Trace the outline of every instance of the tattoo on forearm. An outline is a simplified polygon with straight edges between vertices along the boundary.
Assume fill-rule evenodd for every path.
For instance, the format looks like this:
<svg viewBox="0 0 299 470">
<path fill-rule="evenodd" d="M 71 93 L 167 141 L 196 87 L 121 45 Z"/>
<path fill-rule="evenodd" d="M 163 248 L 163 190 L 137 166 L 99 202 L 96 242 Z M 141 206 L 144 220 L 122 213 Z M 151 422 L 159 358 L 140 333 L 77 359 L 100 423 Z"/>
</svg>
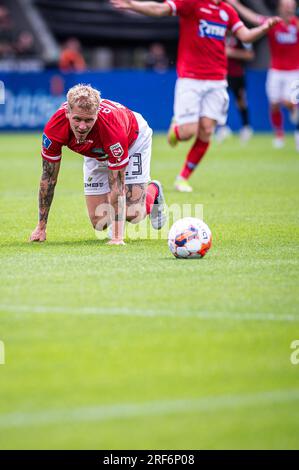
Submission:
<svg viewBox="0 0 299 470">
<path fill-rule="evenodd" d="M 110 192 L 111 203 L 114 213 L 114 221 L 121 221 L 125 220 L 125 206 L 126 208 L 125 199 L 125 170 L 120 171 L 116 171 L 110 170 L 108 174 L 109 185 L 111 193 Z"/>
<path fill-rule="evenodd" d="M 115 191 L 118 195 L 122 195 L 124 194 L 125 182 L 125 172 L 123 171 L 116 171 L 110 170 L 108 174 L 109 185 L 110 189 L 111 192 Z"/>
<path fill-rule="evenodd" d="M 45 160 L 42 161 L 43 165 L 42 180 L 48 180 L 54 175 L 55 171 L 55 163 L 51 163 Z"/>
<path fill-rule="evenodd" d="M 118 201 L 117 206 L 115 212 L 115 221 L 124 221 L 125 219 L 125 198 L 122 196 L 118 198 Z"/>
<path fill-rule="evenodd" d="M 53 200 L 54 192 L 60 165 L 60 163 L 51 163 L 43 159 L 43 170 L 40 184 L 39 199 L 39 222 L 47 222 L 49 212 L 52 201 Z"/>
<path fill-rule="evenodd" d="M 121 194 L 125 193 L 124 192 L 125 186 L 125 173 L 123 172 L 118 172 L 117 183 L 118 192 Z"/>
</svg>

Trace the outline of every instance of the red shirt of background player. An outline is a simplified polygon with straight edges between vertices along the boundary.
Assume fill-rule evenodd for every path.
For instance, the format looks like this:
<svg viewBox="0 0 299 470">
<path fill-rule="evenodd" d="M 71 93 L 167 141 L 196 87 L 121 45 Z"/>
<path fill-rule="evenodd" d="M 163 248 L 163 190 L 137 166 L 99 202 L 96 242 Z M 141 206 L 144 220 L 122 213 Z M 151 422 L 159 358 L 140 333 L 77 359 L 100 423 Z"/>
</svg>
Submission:
<svg viewBox="0 0 299 470">
<path fill-rule="evenodd" d="M 271 56 L 271 68 L 277 70 L 286 71 L 299 69 L 299 21 L 297 17 L 293 17 L 289 23 L 282 21 L 269 30 L 268 34 Z"/>
<path fill-rule="evenodd" d="M 233 34 L 244 25 L 234 8 L 224 2 L 220 2 L 217 4 L 203 0 L 165 0 L 172 9 L 172 14 L 180 16 L 180 26 L 178 52 L 177 67 L 177 73 L 180 78 L 189 78 L 203 80 L 225 80 L 227 73 L 227 60 L 225 50 L 225 41 L 226 35 L 230 30 Z"/>
</svg>

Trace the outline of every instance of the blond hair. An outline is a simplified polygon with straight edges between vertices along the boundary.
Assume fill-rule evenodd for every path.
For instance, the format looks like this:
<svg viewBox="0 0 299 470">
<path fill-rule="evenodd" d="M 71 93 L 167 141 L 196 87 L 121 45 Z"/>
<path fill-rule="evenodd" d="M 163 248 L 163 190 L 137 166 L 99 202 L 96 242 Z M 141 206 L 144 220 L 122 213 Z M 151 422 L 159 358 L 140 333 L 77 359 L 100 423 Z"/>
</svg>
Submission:
<svg viewBox="0 0 299 470">
<path fill-rule="evenodd" d="M 70 110 L 76 105 L 85 111 L 97 111 L 99 107 L 101 99 L 101 96 L 99 91 L 91 87 L 90 85 L 78 84 L 68 90 L 67 96 L 67 100 L 68 106 Z"/>
</svg>

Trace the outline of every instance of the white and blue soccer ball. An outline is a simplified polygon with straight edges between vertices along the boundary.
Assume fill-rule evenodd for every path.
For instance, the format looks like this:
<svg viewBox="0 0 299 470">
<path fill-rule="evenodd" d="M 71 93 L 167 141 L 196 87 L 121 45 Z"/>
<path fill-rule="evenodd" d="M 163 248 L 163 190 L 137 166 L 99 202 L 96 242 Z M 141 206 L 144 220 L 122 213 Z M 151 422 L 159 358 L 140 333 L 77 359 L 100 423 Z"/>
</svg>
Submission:
<svg viewBox="0 0 299 470">
<path fill-rule="evenodd" d="M 176 258 L 190 259 L 191 258 L 201 258 L 206 255 L 212 244 L 212 236 L 211 231 L 207 225 L 200 219 L 190 217 L 186 217 L 175 222 L 170 229 L 168 237 L 168 245 L 171 252 Z"/>
</svg>

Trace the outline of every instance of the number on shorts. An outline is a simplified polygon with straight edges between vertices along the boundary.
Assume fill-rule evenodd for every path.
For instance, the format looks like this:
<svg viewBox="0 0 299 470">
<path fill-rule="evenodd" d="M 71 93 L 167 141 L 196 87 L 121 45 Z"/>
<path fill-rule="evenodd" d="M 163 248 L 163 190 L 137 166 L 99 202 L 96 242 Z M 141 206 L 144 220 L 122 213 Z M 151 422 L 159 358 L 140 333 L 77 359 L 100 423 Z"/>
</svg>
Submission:
<svg viewBox="0 0 299 470">
<path fill-rule="evenodd" d="M 141 155 L 140 153 L 136 153 L 131 157 L 133 160 L 133 167 L 136 168 L 132 171 L 132 175 L 134 176 L 137 176 L 142 175 L 142 160 Z"/>
</svg>

